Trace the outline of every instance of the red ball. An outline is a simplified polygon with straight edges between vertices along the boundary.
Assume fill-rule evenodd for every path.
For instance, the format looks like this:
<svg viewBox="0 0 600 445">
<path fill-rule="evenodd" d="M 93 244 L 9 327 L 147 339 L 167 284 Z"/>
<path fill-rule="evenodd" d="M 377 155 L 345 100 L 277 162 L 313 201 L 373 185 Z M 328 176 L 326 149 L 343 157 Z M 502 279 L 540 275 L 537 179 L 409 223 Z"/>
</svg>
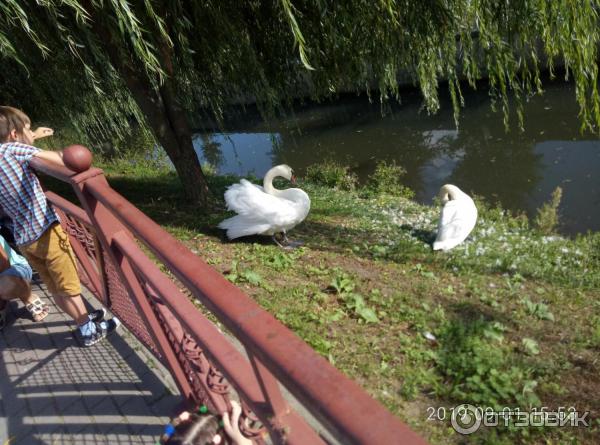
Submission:
<svg viewBox="0 0 600 445">
<path fill-rule="evenodd" d="M 81 145 L 70 145 L 63 150 L 63 160 L 66 166 L 70 169 L 78 173 L 89 169 L 92 163 L 92 155 L 90 151 L 85 147 Z"/>
</svg>

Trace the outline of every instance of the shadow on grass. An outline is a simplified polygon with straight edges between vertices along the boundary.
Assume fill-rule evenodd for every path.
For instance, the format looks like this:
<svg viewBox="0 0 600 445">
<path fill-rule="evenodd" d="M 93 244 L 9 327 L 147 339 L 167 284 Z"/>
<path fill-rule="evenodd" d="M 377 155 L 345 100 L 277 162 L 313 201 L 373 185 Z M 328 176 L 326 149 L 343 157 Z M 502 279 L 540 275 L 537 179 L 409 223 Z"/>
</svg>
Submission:
<svg viewBox="0 0 600 445">
<path fill-rule="evenodd" d="M 172 230 L 186 230 L 201 233 L 225 244 L 235 243 L 272 245 L 273 241 L 267 236 L 251 236 L 229 241 L 222 230 L 217 227 L 218 223 L 233 214 L 221 208 L 212 209 L 210 213 L 186 199 L 181 184 L 175 174 L 165 173 L 146 177 L 130 177 L 118 174 L 109 174 L 108 180 L 111 187 L 157 223 Z M 345 212 L 340 213 L 339 209 L 320 209 L 312 211 L 310 219 L 302 223 L 287 235 L 293 241 L 302 241 L 304 246 L 315 250 L 346 254 L 351 250 L 357 255 L 369 259 L 384 257 L 389 260 L 401 263 L 405 262 L 421 248 L 408 240 L 400 239 L 391 246 L 387 246 L 388 251 L 384 254 L 372 249 L 381 244 L 380 235 L 377 231 L 344 227 L 338 224 L 314 220 L 331 216 L 346 217 Z M 231 176 L 227 177 L 209 176 L 209 183 L 216 201 L 223 205 L 222 198 L 225 189 L 240 178 Z M 43 181 L 47 188 L 80 205 L 77 198 L 70 185 L 44 176 Z M 417 240 L 430 244 L 435 237 L 435 233 L 416 229 L 404 225 L 401 229 Z"/>
<path fill-rule="evenodd" d="M 377 258 L 400 263 L 405 263 L 411 261 L 426 260 L 428 256 L 435 259 L 418 244 L 408 239 L 400 237 L 394 240 L 392 245 L 382 244 L 381 234 L 375 231 L 363 229 L 350 228 L 317 221 L 306 221 L 289 234 L 290 238 L 305 241 L 305 246 L 314 250 L 327 251 L 339 254 L 347 254 L 350 249 L 356 256 L 372 260 Z"/>
<path fill-rule="evenodd" d="M 411 236 L 424 243 L 432 245 L 436 238 L 437 233 L 436 231 L 432 231 L 420 229 L 415 229 L 414 227 L 407 224 L 405 224 L 400 227 L 403 231 L 408 233 Z"/>
<path fill-rule="evenodd" d="M 448 308 L 453 315 L 453 321 L 466 325 L 482 320 L 486 322 L 493 322 L 497 321 L 507 326 L 518 328 L 518 322 L 511 316 L 493 308 L 482 304 L 478 304 L 474 302 L 466 301 L 451 303 Z"/>
</svg>

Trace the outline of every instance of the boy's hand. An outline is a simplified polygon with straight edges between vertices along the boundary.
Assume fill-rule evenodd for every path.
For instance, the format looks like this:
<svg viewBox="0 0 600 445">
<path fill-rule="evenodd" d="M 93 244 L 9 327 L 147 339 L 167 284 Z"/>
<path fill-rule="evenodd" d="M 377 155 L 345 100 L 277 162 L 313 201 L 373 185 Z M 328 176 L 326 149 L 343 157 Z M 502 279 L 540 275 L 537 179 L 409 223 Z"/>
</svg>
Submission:
<svg viewBox="0 0 600 445">
<path fill-rule="evenodd" d="M 46 127 L 38 127 L 37 129 L 33 131 L 33 140 L 34 140 L 46 137 L 51 136 L 54 134 L 54 130 L 50 128 Z"/>
</svg>

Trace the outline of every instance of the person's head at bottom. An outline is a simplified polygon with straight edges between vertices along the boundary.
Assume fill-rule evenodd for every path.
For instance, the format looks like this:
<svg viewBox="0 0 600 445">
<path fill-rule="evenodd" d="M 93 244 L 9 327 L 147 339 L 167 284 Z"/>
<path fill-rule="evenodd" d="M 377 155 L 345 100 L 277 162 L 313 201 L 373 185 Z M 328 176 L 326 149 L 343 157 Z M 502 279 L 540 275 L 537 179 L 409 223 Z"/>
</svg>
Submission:
<svg viewBox="0 0 600 445">
<path fill-rule="evenodd" d="M 252 445 L 252 441 L 244 436 L 240 431 L 239 426 L 239 421 L 242 410 L 240 404 L 234 400 L 230 400 L 232 410 L 230 418 L 229 412 L 224 412 L 221 417 L 209 413 L 207 407 L 203 405 L 198 409 L 198 413 L 192 414 L 188 412 L 184 412 L 165 427 L 165 431 L 159 443 L 166 445 L 217 445 L 223 442 L 222 432 L 224 431 L 234 445 Z"/>
<path fill-rule="evenodd" d="M 218 433 L 219 427 L 219 419 L 215 416 L 211 414 L 204 415 L 190 414 L 188 418 L 184 413 L 180 423 L 176 426 L 174 426 L 173 433 L 164 443 L 170 445 L 203 445 L 218 444 L 222 441 L 221 437 Z"/>
</svg>

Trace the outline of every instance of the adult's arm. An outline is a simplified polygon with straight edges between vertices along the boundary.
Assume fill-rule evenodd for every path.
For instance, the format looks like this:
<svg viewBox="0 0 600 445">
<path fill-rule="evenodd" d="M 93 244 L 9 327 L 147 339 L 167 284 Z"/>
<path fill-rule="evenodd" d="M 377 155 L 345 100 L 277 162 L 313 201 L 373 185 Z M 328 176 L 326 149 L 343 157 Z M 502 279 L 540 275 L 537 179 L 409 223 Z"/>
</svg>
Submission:
<svg viewBox="0 0 600 445">
<path fill-rule="evenodd" d="M 9 261 L 8 254 L 4 249 L 2 246 L 2 243 L 0 243 L 0 272 L 4 271 L 10 267 L 10 263 Z"/>
<path fill-rule="evenodd" d="M 46 127 L 38 127 L 37 129 L 33 131 L 33 139 L 34 141 L 45 137 L 51 136 L 54 134 L 54 130 L 50 128 Z"/>
</svg>

